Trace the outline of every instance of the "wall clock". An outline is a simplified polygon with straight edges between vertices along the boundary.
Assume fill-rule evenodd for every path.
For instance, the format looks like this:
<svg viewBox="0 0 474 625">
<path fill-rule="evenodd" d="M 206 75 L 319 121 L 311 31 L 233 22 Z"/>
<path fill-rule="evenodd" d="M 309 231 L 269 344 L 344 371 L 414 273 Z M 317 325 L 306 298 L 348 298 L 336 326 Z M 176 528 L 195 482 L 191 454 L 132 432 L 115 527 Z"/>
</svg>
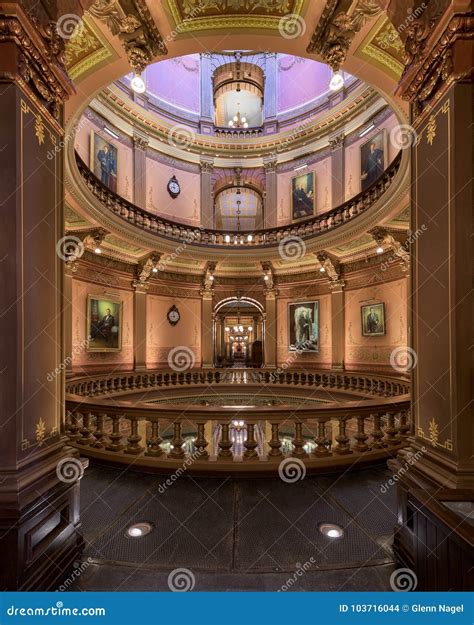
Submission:
<svg viewBox="0 0 474 625">
<path fill-rule="evenodd" d="M 169 194 L 173 199 L 177 198 L 180 193 L 180 185 L 176 177 L 176 176 L 173 175 L 171 179 L 170 179 L 168 183 L 167 188 Z"/>
<path fill-rule="evenodd" d="M 174 305 L 168 310 L 167 314 L 167 318 L 169 323 L 174 326 L 175 325 L 179 322 L 180 318 L 180 314 L 178 308 Z"/>
</svg>

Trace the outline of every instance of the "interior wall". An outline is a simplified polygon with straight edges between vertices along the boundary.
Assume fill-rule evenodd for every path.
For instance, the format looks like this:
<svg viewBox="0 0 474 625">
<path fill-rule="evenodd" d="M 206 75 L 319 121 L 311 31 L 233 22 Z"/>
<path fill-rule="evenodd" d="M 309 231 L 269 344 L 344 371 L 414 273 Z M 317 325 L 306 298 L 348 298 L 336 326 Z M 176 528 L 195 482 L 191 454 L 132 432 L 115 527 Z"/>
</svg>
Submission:
<svg viewBox="0 0 474 625">
<path fill-rule="evenodd" d="M 277 194 L 278 202 L 277 225 L 284 225 L 292 222 L 291 197 L 291 189 L 292 179 L 299 174 L 303 175 L 313 172 L 315 176 L 316 198 L 316 215 L 326 212 L 332 208 L 332 185 L 331 158 L 328 157 L 310 166 L 306 169 L 299 172 L 292 170 L 285 172 L 278 172 L 277 177 Z"/>
<path fill-rule="evenodd" d="M 390 360 L 390 355 L 395 348 L 407 345 L 407 279 L 403 278 L 398 280 L 346 291 L 345 296 L 345 364 L 348 369 L 387 367 L 391 369 Z M 361 320 L 361 305 L 384 302 L 385 306 L 385 317 L 386 335 L 370 337 L 362 335 Z"/>
<path fill-rule="evenodd" d="M 109 372 L 124 370 L 133 370 L 134 357 L 133 334 L 133 292 L 118 288 L 98 285 L 75 278 L 72 283 L 72 367 L 75 372 L 94 370 L 105 370 Z M 123 301 L 122 348 L 120 352 L 88 352 L 84 345 L 87 335 L 87 301 L 88 295 L 102 296 L 106 297 L 115 296 Z"/>
<path fill-rule="evenodd" d="M 278 297 L 277 304 L 277 366 L 285 368 L 287 367 L 303 367 L 310 364 L 322 368 L 331 368 L 331 352 L 332 348 L 331 333 L 331 296 L 327 294 L 309 295 L 304 298 Z M 299 354 L 288 350 L 289 339 L 288 322 L 288 304 L 296 302 L 312 301 L 319 300 L 319 322 L 320 344 L 318 353 L 313 352 L 303 353 Z"/>
<path fill-rule="evenodd" d="M 146 208 L 149 212 L 157 214 L 171 220 L 198 226 L 201 220 L 201 191 L 200 172 L 186 171 L 156 160 L 147 155 L 146 162 L 146 175 L 147 185 Z M 168 194 L 167 185 L 173 174 L 177 178 L 180 185 L 180 194 L 174 199 Z"/>
<path fill-rule="evenodd" d="M 109 143 L 113 145 L 117 148 L 117 193 L 129 201 L 133 201 L 133 150 L 129 140 L 115 139 L 104 132 L 103 127 L 85 116 L 82 116 L 76 135 L 75 142 L 75 148 L 84 162 L 90 167 L 91 149 L 91 132 L 93 131 Z"/>
<path fill-rule="evenodd" d="M 390 140 L 390 131 L 399 124 L 395 115 L 390 115 L 380 127 L 376 127 L 369 133 L 361 138 L 358 138 L 345 147 L 345 200 L 348 200 L 361 191 L 360 173 L 361 169 L 360 147 L 381 131 L 385 129 L 387 157 L 386 167 L 393 161 L 400 149 L 394 142 Z"/>
<path fill-rule="evenodd" d="M 147 294 L 147 367 L 152 368 L 168 367 L 168 356 L 171 349 L 176 348 L 184 348 L 184 353 L 193 353 L 197 367 L 201 366 L 201 298 L 177 298 L 169 296 Z M 167 312 L 173 304 L 178 308 L 180 315 L 180 322 L 173 327 L 167 320 Z"/>
</svg>

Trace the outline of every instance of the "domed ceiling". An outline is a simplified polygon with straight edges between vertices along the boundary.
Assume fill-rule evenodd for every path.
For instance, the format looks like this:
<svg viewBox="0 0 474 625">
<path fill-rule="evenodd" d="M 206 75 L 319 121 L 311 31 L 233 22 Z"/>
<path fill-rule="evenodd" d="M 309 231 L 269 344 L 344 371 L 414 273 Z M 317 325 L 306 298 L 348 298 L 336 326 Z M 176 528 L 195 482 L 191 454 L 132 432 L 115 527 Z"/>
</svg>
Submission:
<svg viewBox="0 0 474 625">
<path fill-rule="evenodd" d="M 160 170 L 165 156 L 167 167 L 175 169 L 184 189 L 185 176 L 212 159 L 212 185 L 225 186 L 224 177 L 215 173 L 241 170 L 244 180 L 268 178 L 268 163 L 275 162 L 282 185 L 279 194 L 286 197 L 289 182 L 299 170 L 316 168 L 319 211 L 332 205 L 330 183 L 324 183 L 322 166 L 342 132 L 354 145 L 352 159 L 360 153 L 356 143 L 375 119 L 375 130 L 391 131 L 392 126 L 403 119 L 403 104 L 391 95 L 403 68 L 403 53 L 398 36 L 385 15 L 375 3 L 356 3 L 354 22 L 347 36 L 344 58 L 332 70 L 327 63 L 332 21 L 339 12 L 344 12 L 344 2 L 330 2 L 245 0 L 217 2 L 206 0 L 198 4 L 185 0 L 170 0 L 161 4 L 137 0 L 133 3 L 115 0 L 115 27 L 101 8 L 102 3 L 96 1 L 83 21 L 83 29 L 67 45 L 67 64 L 78 88 L 78 96 L 69 103 L 67 114 L 71 124 L 80 122 L 79 113 L 89 99 L 85 117 L 88 122 L 106 119 L 98 125 L 101 134 L 107 124 L 126 146 L 137 136 L 147 135 L 147 158 L 155 159 Z M 276 65 L 275 97 L 272 111 L 262 99 L 262 123 L 251 137 L 243 131 L 254 131 L 258 118 L 243 93 L 227 101 L 220 112 L 222 124 L 216 124 L 216 90 L 211 96 L 214 100 L 214 111 L 204 111 L 201 75 L 203 58 L 207 59 L 212 72 L 225 64 L 239 63 L 260 68 L 268 83 L 268 63 Z M 345 238 L 326 251 L 343 261 L 365 257 L 374 253 L 374 241 L 371 234 L 347 231 Z M 135 262 L 150 252 L 149 245 L 142 245 L 139 237 L 129 240 L 111 231 L 104 240 L 104 250 L 115 258 Z M 134 94 L 130 88 L 130 62 L 137 72 L 129 51 L 134 47 L 155 61 L 139 68 L 147 87 L 144 94 Z M 68 198 L 67 225 L 70 231 L 83 231 L 99 225 L 84 208 Z M 199 273 L 206 261 L 185 253 L 170 266 L 173 271 Z M 229 260 L 218 264 L 227 275 L 240 275 L 248 271 L 260 271 L 258 260 L 246 262 Z M 397 217 L 393 210 L 383 224 L 399 234 L 407 231 L 406 202 L 401 202 Z M 144 29 L 141 38 L 124 37 L 122 22 L 135 11 Z M 192 129 L 192 142 L 169 142 L 170 129 L 178 125 Z M 328 88 L 334 69 L 339 70 L 345 79 L 344 88 L 337 95 Z M 144 189 L 144 207 L 160 206 L 166 195 L 151 185 L 161 200 L 152 202 L 150 187 Z M 351 173 L 344 181 L 346 190 L 340 201 L 358 192 Z M 121 193 L 130 200 L 134 182 L 125 175 Z M 288 209 L 278 202 L 275 224 L 284 223 Z M 298 271 L 298 265 L 282 267 L 275 258 L 275 270 Z M 247 50 L 235 51 L 237 40 L 240 45 L 247 43 Z M 258 190 L 265 199 L 266 191 L 263 183 Z M 397 113 L 390 122 L 390 107 Z M 81 157 L 88 162 L 87 148 Z M 369 78 L 367 83 L 354 76 Z M 196 46 L 196 32 L 201 45 Z M 387 164 L 397 151 L 392 151 Z M 192 223 L 193 211 L 187 220 Z"/>
</svg>

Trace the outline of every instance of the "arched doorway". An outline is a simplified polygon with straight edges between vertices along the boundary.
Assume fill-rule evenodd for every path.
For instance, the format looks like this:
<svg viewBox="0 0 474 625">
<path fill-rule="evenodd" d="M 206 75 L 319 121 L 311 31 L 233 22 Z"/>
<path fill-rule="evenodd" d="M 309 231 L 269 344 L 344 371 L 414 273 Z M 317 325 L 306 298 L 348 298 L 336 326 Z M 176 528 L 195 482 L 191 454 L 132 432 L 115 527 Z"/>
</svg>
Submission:
<svg viewBox="0 0 474 625">
<path fill-rule="evenodd" d="M 264 313 L 262 305 L 254 299 L 241 297 L 243 298 L 228 298 L 216 305 L 214 312 L 214 362 L 216 367 L 261 367 L 263 363 L 264 331 Z"/>
</svg>

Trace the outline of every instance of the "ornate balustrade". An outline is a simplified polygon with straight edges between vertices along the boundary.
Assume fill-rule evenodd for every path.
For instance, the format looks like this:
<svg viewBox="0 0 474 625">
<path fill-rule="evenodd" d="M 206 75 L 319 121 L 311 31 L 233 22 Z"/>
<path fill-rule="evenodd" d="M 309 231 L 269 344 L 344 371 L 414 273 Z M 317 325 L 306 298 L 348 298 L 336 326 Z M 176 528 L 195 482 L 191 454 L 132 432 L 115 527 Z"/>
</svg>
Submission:
<svg viewBox="0 0 474 625">
<path fill-rule="evenodd" d="M 391 397 L 410 394 L 410 382 L 408 378 L 357 372 L 325 371 L 311 371 L 288 368 L 285 372 L 259 369 L 198 369 L 181 372 L 170 370 L 161 370 L 141 372 L 121 372 L 105 375 L 92 375 L 66 380 L 66 393 L 83 396 L 119 395 L 127 392 L 158 389 L 169 387 L 184 387 L 222 385 L 263 385 L 273 389 L 277 387 L 305 388 L 346 391 L 356 395 Z"/>
<path fill-rule="evenodd" d="M 325 213 L 297 223 L 270 229 L 250 231 L 230 232 L 198 227 L 188 226 L 165 219 L 136 206 L 106 187 L 91 171 L 76 152 L 75 157 L 79 173 L 91 194 L 100 202 L 103 207 L 124 221 L 152 234 L 198 246 L 230 247 L 239 245 L 271 247 L 275 246 L 288 237 L 309 238 L 331 231 L 354 219 L 368 210 L 384 195 L 394 182 L 401 165 L 401 151 L 388 168 L 371 187 L 337 207 Z"/>
<path fill-rule="evenodd" d="M 218 127 L 214 127 L 214 136 L 227 139 L 245 139 L 258 137 L 263 135 L 263 127 L 245 128 Z"/>
<path fill-rule="evenodd" d="M 167 372 L 134 373 L 69 381 L 67 388 L 67 433 L 71 443 L 85 455 L 99 460 L 168 472 L 187 470 L 197 473 L 256 473 L 271 474 L 283 469 L 282 461 L 288 458 L 300 459 L 303 463 L 294 462 L 298 470 L 328 471 L 355 465 L 367 464 L 392 456 L 405 445 L 411 430 L 409 385 L 407 381 L 378 376 L 293 371 L 272 377 L 272 372 L 200 370 L 183 373 Z M 307 388 L 342 388 L 363 394 L 360 399 L 348 401 L 293 405 L 231 407 L 121 401 L 114 394 L 126 391 L 192 385 L 212 386 L 216 384 L 227 391 L 234 384 L 256 386 L 261 390 L 287 385 L 299 390 L 303 399 Z M 235 437 L 236 423 L 244 430 L 243 447 Z M 282 449 L 282 436 L 286 436 L 286 454 Z"/>
</svg>

